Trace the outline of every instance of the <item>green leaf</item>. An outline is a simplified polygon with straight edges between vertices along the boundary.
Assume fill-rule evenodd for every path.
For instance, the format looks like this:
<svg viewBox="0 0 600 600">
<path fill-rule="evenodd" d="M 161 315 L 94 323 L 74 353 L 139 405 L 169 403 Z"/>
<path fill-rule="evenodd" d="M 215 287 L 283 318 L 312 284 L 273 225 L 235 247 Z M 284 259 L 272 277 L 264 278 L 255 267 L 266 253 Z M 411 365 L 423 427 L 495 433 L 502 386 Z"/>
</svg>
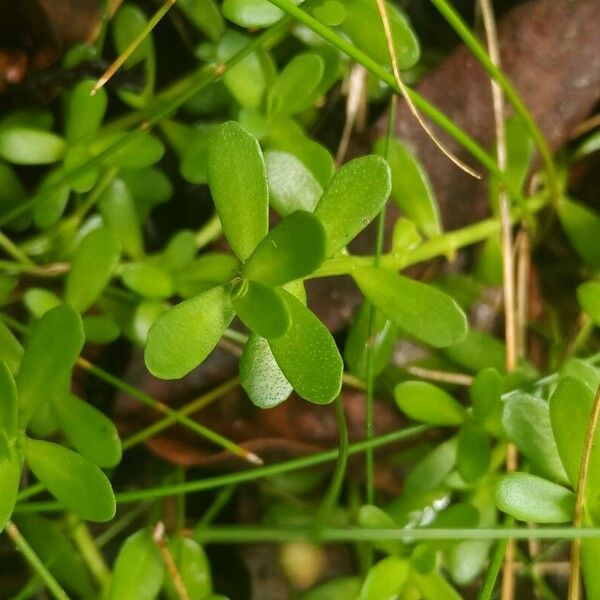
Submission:
<svg viewBox="0 0 600 600">
<path fill-rule="evenodd" d="M 548 403 L 543 400 L 524 393 L 520 393 L 511 396 L 504 402 L 503 423 L 508 438 L 517 445 L 519 449 L 529 460 L 534 468 L 542 474 L 562 483 L 566 483 L 568 480 L 560 458 L 551 425 L 549 407 Z"/>
<path fill-rule="evenodd" d="M 198 600 L 207 599 L 211 595 L 212 589 L 210 566 L 203 548 L 195 540 L 179 536 L 168 541 L 168 545 L 189 598 Z M 165 579 L 165 589 L 170 600 L 179 600 L 179 596 L 173 585 L 171 577 Z"/>
<path fill-rule="evenodd" d="M 69 305 L 63 304 L 47 312 L 36 324 L 26 343 L 25 351 L 17 377 L 17 383 L 20 407 L 20 424 L 23 429 L 40 406 L 66 390 L 70 382 L 72 368 L 80 353 L 84 342 L 82 323 L 79 314 Z"/>
<path fill-rule="evenodd" d="M 397 331 L 396 326 L 378 310 L 374 308 L 373 331 L 371 336 L 370 324 L 371 305 L 367 302 L 363 302 L 353 320 L 347 336 L 344 351 L 344 357 L 350 371 L 363 380 L 367 380 L 367 368 L 369 353 L 371 357 L 371 369 L 374 377 L 383 371 L 390 359 L 394 349 Z"/>
<path fill-rule="evenodd" d="M 387 316 L 398 325 L 401 330 L 434 347 L 450 346 L 464 339 L 468 330 L 466 316 L 457 303 L 448 295 L 428 285 L 379 268 L 360 268 L 352 274 L 364 295 Z"/>
<path fill-rule="evenodd" d="M 369 569 L 364 583 L 360 593 L 359 600 L 395 600 L 399 595 L 408 578 L 409 572 L 409 563 L 405 559 L 395 556 L 390 556 L 381 560 Z"/>
<path fill-rule="evenodd" d="M 25 165 L 32 165 L 53 163 L 61 159 L 65 149 L 65 141 L 54 133 L 22 127 L 0 129 L 0 156 L 11 163 Z"/>
<path fill-rule="evenodd" d="M 378 156 L 370 155 L 349 161 L 333 176 L 315 210 L 315 214 L 321 219 L 327 235 L 326 257 L 332 256 L 349 243 L 383 208 L 389 196 L 391 188 L 391 177 L 389 168 L 385 160 Z"/>
<path fill-rule="evenodd" d="M 218 41 L 224 30 L 224 23 L 219 8 L 214 0 L 177 0 L 177 8 L 182 11 L 187 18 L 194 26 L 208 37 L 214 42 Z"/>
<path fill-rule="evenodd" d="M 268 100 L 268 113 L 285 116 L 291 116 L 309 107 L 315 101 L 315 94 L 324 72 L 324 62 L 317 53 L 306 52 L 294 56 L 277 77 L 270 88 Z"/>
<path fill-rule="evenodd" d="M 170 275 L 160 266 L 148 263 L 135 263 L 126 267 L 121 276 L 122 280 L 126 287 L 146 298 L 167 298 L 174 294 L 174 284 Z"/>
<path fill-rule="evenodd" d="M 19 369 L 24 351 L 20 343 L 14 335 L 2 321 L 0 321 L 0 359 L 6 363 L 13 375 L 15 375 Z"/>
<path fill-rule="evenodd" d="M 68 440 L 79 453 L 101 467 L 113 467 L 121 461 L 121 443 L 115 426 L 111 420 L 93 406 L 72 394 L 64 394 L 54 399 L 53 406 L 55 414 L 60 425 Z"/>
<path fill-rule="evenodd" d="M 119 336 L 121 331 L 118 325 L 113 318 L 107 315 L 98 314 L 100 315 L 87 315 L 82 318 L 84 332 L 86 341 L 90 343 L 99 344 L 108 344 L 116 340 Z"/>
<path fill-rule="evenodd" d="M 68 202 L 70 195 L 70 187 L 64 184 L 50 192 L 45 192 L 49 187 L 55 184 L 65 173 L 60 168 L 50 172 L 41 182 L 36 193 L 36 203 L 33 207 L 32 213 L 35 225 L 40 229 L 44 229 L 56 223 L 62 215 Z"/>
<path fill-rule="evenodd" d="M 218 127 L 211 139 L 209 149 L 208 172 L 210 189 L 227 239 L 232 249 L 243 262 L 247 259 L 267 233 L 268 227 L 268 194 L 265 165 L 258 142 L 235 122 L 230 121 Z"/>
<path fill-rule="evenodd" d="M 573 247 L 579 255 L 588 266 L 594 269 L 600 268 L 600 217 L 596 212 L 585 206 L 570 199 L 565 198 L 561 198 L 557 206 L 559 219 L 563 228 Z"/>
<path fill-rule="evenodd" d="M 225 289 L 221 286 L 207 291 L 194 298 L 185 301 L 159 316 L 150 329 L 145 350 L 145 361 L 150 373 L 162 379 L 177 379 L 183 377 L 204 360 L 215 347 L 234 316 L 233 306 Z"/>
<path fill-rule="evenodd" d="M 144 253 L 141 226 L 132 195 L 124 182 L 119 179 L 114 179 L 102 194 L 99 200 L 98 207 L 106 224 L 114 231 L 125 253 L 135 259 L 141 259 Z"/>
<path fill-rule="evenodd" d="M 254 333 L 267 339 L 276 338 L 285 334 L 290 325 L 290 318 L 285 305 L 277 293 L 271 288 L 252 280 L 241 279 L 236 285 L 231 296 L 233 306 L 237 314 L 244 324 Z"/>
<path fill-rule="evenodd" d="M 197 248 L 194 231 L 184 229 L 179 231 L 170 239 L 161 256 L 160 262 L 164 269 L 168 271 L 172 271 L 184 268 L 194 260 L 197 252 Z"/>
<path fill-rule="evenodd" d="M 577 298 L 582 309 L 592 320 L 596 325 L 600 325 L 600 282 L 594 281 L 589 281 L 577 287 Z"/>
<path fill-rule="evenodd" d="M 292 392 L 293 388 L 281 371 L 272 353 L 267 340 L 256 335 L 251 335 L 244 347 L 239 366 L 240 383 L 253 403 L 260 408 L 266 409 L 274 407 L 286 400 Z"/>
<path fill-rule="evenodd" d="M 162 157 L 164 153 L 164 147 L 161 141 L 156 137 L 147 132 L 137 130 L 135 137 L 126 142 L 115 151 L 113 151 L 104 159 L 103 163 L 107 166 L 125 169 L 141 169 L 149 167 L 159 161 Z M 98 154 L 119 141 L 127 134 L 122 132 L 111 132 L 96 136 L 90 143 L 90 149 L 94 155 Z"/>
<path fill-rule="evenodd" d="M 585 585 L 586 597 L 590 600 L 597 600 L 600 596 L 600 579 L 598 576 L 598 564 L 600 564 L 600 539 L 585 539 L 581 540 L 581 557 L 583 576 Z"/>
<path fill-rule="evenodd" d="M 344 577 L 331 580 L 317 586 L 301 596 L 301 600 L 337 600 L 341 598 L 352 599 L 356 598 L 360 592 L 361 588 L 361 580 L 357 577 Z"/>
<path fill-rule="evenodd" d="M 405 482 L 405 492 L 408 494 L 422 493 L 434 489 L 440 485 L 455 466 L 457 453 L 457 439 L 454 437 L 441 444 L 430 452 L 422 459 L 418 462 L 409 474 Z"/>
<path fill-rule="evenodd" d="M 158 597 L 165 575 L 165 566 L 157 547 L 153 541 L 149 530 L 143 529 L 129 536 L 122 545 L 116 560 L 112 577 L 109 598 L 111 600 L 153 600 Z"/>
<path fill-rule="evenodd" d="M 584 444 L 594 400 L 594 393 L 585 382 L 569 377 L 565 377 L 560 379 L 556 388 L 549 401 L 550 420 L 559 455 L 570 482 L 574 489 L 577 487 Z M 595 501 L 600 494 L 600 433 L 597 429 L 594 439 L 590 460 L 587 492 L 586 496 L 591 502 Z"/>
<path fill-rule="evenodd" d="M 468 331 L 463 340 L 443 350 L 449 359 L 464 368 L 476 373 L 487 368 L 492 368 L 501 373 L 505 372 L 505 345 L 501 341 L 489 334 L 482 331 L 473 329 Z"/>
<path fill-rule="evenodd" d="M 61 585 L 68 589 L 76 598 L 93 598 L 95 593 L 95 588 L 86 564 L 64 529 L 60 527 L 58 523 L 35 514 L 18 516 L 17 524 L 21 532 L 36 553 Z"/>
<path fill-rule="evenodd" d="M 425 575 L 412 571 L 411 577 L 422 596 L 423 600 L 462 600 L 461 596 L 443 576 L 439 572 L 435 571 Z"/>
<path fill-rule="evenodd" d="M 234 272 L 239 270 L 239 263 L 231 254 L 219 253 L 207 253 L 197 258 L 190 263 L 176 270 L 173 274 L 175 281 L 178 294 L 184 297 L 191 297 L 230 280 Z"/>
<path fill-rule="evenodd" d="M 291 324 L 286 334 L 269 342 L 274 357 L 281 370 L 294 389 L 302 398 L 318 404 L 330 403 L 340 392 L 343 372 L 343 362 L 331 334 L 313 313 L 291 294 L 282 289 L 276 290 L 284 302 L 290 314 Z"/>
<path fill-rule="evenodd" d="M 347 15 L 339 28 L 353 41 L 351 42 L 380 64 L 390 65 L 390 56 L 382 23 L 375 3 L 370 0 L 344 0 Z M 393 4 L 386 2 L 388 16 L 390 21 L 392 37 L 395 46 L 398 65 L 401 70 L 410 68 L 416 64 L 420 56 L 419 43 L 404 14 Z"/>
<path fill-rule="evenodd" d="M 275 228 L 274 227 L 258 245 L 246 262 L 242 270 L 244 277 L 272 287 L 279 286 L 311 274 L 320 266 L 325 257 L 325 232 L 318 218 L 312 214 L 305 211 L 297 211 L 285 217 Z"/>
<path fill-rule="evenodd" d="M 473 408 L 474 417 L 479 421 L 483 422 L 501 413 L 502 407 L 502 403 L 501 399 L 503 388 L 503 383 L 500 374 L 494 368 L 487 368 L 480 371 L 474 378 L 470 388 L 469 393 Z"/>
<path fill-rule="evenodd" d="M 458 433 L 457 460 L 457 468 L 458 472 L 464 481 L 468 483 L 473 483 L 485 475 L 490 467 L 491 459 L 491 452 L 490 443 L 487 435 L 481 426 L 474 423 L 465 423 Z"/>
<path fill-rule="evenodd" d="M 60 445 L 40 440 L 27 439 L 25 454 L 28 465 L 36 476 L 65 507 L 74 512 L 83 519 L 101 522 L 111 520 L 115 513 L 115 501 L 110 482 L 98 467 L 88 459 Z"/>
<path fill-rule="evenodd" d="M 258 109 L 261 105 L 268 85 L 274 74 L 274 66 L 268 53 L 261 47 L 249 54 L 223 74 L 223 81 L 228 91 L 241 106 L 254 109 Z M 222 64 L 245 47 L 251 42 L 251 38 L 236 31 L 227 29 L 219 41 L 216 50 L 217 60 Z"/>
<path fill-rule="evenodd" d="M 572 520 L 575 500 L 575 495 L 568 489 L 539 477 L 525 473 L 516 472 L 507 474 L 500 477 L 495 490 L 495 501 L 500 510 L 522 521 L 537 523 L 557 523 L 568 522 Z"/>
<path fill-rule="evenodd" d="M 100 88 L 92 97 L 90 93 L 95 84 L 95 80 L 85 79 L 78 84 L 66 94 L 65 117 L 65 132 L 68 142 L 72 143 L 88 137 L 97 132 L 103 120 L 108 101 L 105 88 Z"/>
<path fill-rule="evenodd" d="M 429 179 L 424 169 L 418 160 L 400 140 L 394 139 L 389 145 L 386 157 L 390 167 L 392 179 L 392 197 L 398 206 L 408 218 L 412 220 L 424 235 L 428 237 L 439 235 L 442 231 L 440 215 L 434 192 Z M 383 155 L 384 141 L 380 140 L 376 146 L 378 154 Z"/>
<path fill-rule="evenodd" d="M 267 0 L 225 0 L 223 4 L 223 15 L 232 22 L 244 28 L 258 28 L 267 27 L 274 24 L 284 16 L 284 12 L 272 4 Z M 303 0 L 291 0 L 294 5 L 300 4 Z"/>
<path fill-rule="evenodd" d="M 451 396 L 439 387 L 423 381 L 406 381 L 398 384 L 393 391 L 396 403 L 402 411 L 415 420 L 437 425 L 459 425 L 464 421 L 465 415 L 464 408 Z"/>
<path fill-rule="evenodd" d="M 4 528 L 6 523 L 12 515 L 15 504 L 21 477 L 21 459 L 14 447 L 8 446 L 9 451 L 7 456 L 0 452 L 0 533 Z M 0 436 L 4 436 L 4 432 L 0 430 Z"/>
<path fill-rule="evenodd" d="M 596 391 L 600 385 L 600 373 L 596 367 L 589 363 L 577 358 L 569 358 L 563 365 L 559 371 L 560 377 L 571 376 L 584 382 L 594 391 Z"/>
<path fill-rule="evenodd" d="M 323 192 L 322 187 L 310 171 L 297 157 L 290 153 L 276 150 L 268 150 L 264 155 L 267 171 L 271 206 L 283 217 L 297 210 L 302 210 L 313 212 Z"/>
<path fill-rule="evenodd" d="M 70 304 L 78 311 L 82 313 L 92 306 L 109 282 L 120 257 L 120 244 L 113 230 L 108 227 L 100 227 L 89 232 L 81 241 L 73 257 L 70 270 L 67 276 L 65 291 L 65 301 Z"/>
<path fill-rule="evenodd" d="M 0 359 L 0 430 L 4 430 L 9 439 L 13 438 L 17 434 L 18 418 L 18 400 L 16 383 L 12 374 L 8 366 L 4 360 Z"/>
<path fill-rule="evenodd" d="M 367 504 L 360 507 L 357 514 L 357 523 L 360 527 L 375 529 L 394 529 L 398 528 L 398 524 L 394 520 L 387 512 L 376 506 Z M 390 554 L 401 554 L 405 544 L 399 540 L 375 540 L 373 543 L 375 548 L 380 551 Z"/>
<path fill-rule="evenodd" d="M 29 288 L 23 296 L 23 301 L 28 310 L 34 317 L 38 318 L 42 317 L 45 313 L 61 304 L 61 302 L 57 295 L 45 289 L 39 288 Z"/>
</svg>

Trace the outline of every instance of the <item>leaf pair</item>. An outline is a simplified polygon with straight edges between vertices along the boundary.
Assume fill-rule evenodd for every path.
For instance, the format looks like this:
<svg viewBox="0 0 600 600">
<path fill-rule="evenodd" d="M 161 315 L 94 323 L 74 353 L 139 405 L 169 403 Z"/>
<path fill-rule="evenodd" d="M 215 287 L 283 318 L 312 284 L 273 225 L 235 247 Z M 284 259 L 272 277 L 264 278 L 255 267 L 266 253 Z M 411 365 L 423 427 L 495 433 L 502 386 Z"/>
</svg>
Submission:
<svg viewBox="0 0 600 600">
<path fill-rule="evenodd" d="M 68 393 L 72 368 L 82 348 L 84 340 L 81 320 L 78 314 L 70 305 L 62 304 L 48 311 L 37 323 L 29 337 L 15 378 L 4 361 L 0 360 L 0 495 L 0 527 L 4 526 L 13 509 L 19 484 L 23 458 L 42 483 L 65 505 L 83 518 L 102 521 L 113 517 L 115 509 L 114 496 L 109 482 L 97 465 L 111 466 L 119 462 L 121 454 L 120 443 L 113 423 L 96 410 Z M 79 451 L 75 452 L 60 445 L 27 437 L 24 432 L 34 417 L 49 407 L 68 438 Z"/>
</svg>

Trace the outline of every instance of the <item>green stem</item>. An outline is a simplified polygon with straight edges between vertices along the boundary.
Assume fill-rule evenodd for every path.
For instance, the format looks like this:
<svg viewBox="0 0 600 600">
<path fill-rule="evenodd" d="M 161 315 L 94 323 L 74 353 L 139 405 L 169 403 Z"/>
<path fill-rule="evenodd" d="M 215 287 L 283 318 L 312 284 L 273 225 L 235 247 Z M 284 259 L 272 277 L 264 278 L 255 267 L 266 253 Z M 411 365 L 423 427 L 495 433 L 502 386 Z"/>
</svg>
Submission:
<svg viewBox="0 0 600 600">
<path fill-rule="evenodd" d="M 491 600 L 498 576 L 502 567 L 505 552 L 508 541 L 508 537 L 500 540 L 495 546 L 481 587 L 476 600 Z M 514 524 L 514 518 L 510 517 L 507 517 L 505 523 L 507 528 Z"/>
<path fill-rule="evenodd" d="M 13 258 L 22 266 L 28 269 L 31 268 L 37 268 L 34 262 L 25 254 L 18 247 L 10 238 L 0 231 L 0 246 L 5 252 L 5 253 Z"/>
<path fill-rule="evenodd" d="M 22 554 L 25 559 L 42 580 L 47 588 L 57 600 L 69 600 L 69 597 L 60 585 L 52 575 L 13 523 L 9 521 L 6 526 L 6 532 L 12 540 L 17 548 Z"/>
<path fill-rule="evenodd" d="M 230 485 L 225 487 L 218 492 L 213 500 L 198 522 L 196 528 L 206 527 L 211 524 L 221 511 L 230 501 L 237 487 L 236 485 Z"/>
<path fill-rule="evenodd" d="M 393 75 L 385 68 L 333 30 L 316 19 L 299 7 L 293 4 L 288 0 L 268 0 L 273 4 L 301 23 L 355 61 L 362 65 L 369 71 L 387 84 L 398 94 L 402 94 Z M 407 91 L 414 105 L 453 138 L 503 183 L 512 198 L 519 202 L 523 200 L 522 196 L 505 173 L 499 170 L 495 160 L 471 137 L 434 106 L 413 90 L 409 89 Z"/>
<path fill-rule="evenodd" d="M 149 499 L 156 499 L 183 493 L 192 493 L 250 481 L 254 481 L 266 477 L 271 477 L 296 470 L 307 468 L 333 461 L 338 457 L 339 449 L 332 449 L 276 464 L 180 484 L 120 493 L 115 495 L 119 504 L 133 503 Z M 370 440 L 364 440 L 348 445 L 348 455 L 364 452 L 369 447 L 377 448 L 389 444 L 412 438 L 428 431 L 432 427 L 422 425 L 411 427 L 374 437 Z M 17 504 L 14 512 L 27 513 L 46 511 L 59 511 L 64 507 L 58 502 L 51 501 L 33 503 Z"/>
<path fill-rule="evenodd" d="M 86 162 L 78 167 L 68 171 L 51 185 L 45 187 L 26 201 L 0 216 L 0 226 L 4 225 L 19 216 L 29 211 L 33 206 L 46 199 L 62 187 L 70 184 L 93 168 L 102 166 L 105 160 L 110 157 L 116 152 L 136 140 L 160 121 L 171 114 L 180 106 L 200 91 L 221 78 L 225 72 L 237 64 L 257 48 L 276 36 L 289 25 L 289 19 L 283 19 L 252 40 L 249 44 L 224 63 L 219 65 L 208 65 L 199 69 L 189 77 L 186 87 L 180 94 L 171 96 L 163 101 L 157 102 L 153 109 L 148 111 L 146 120 L 141 123 L 133 130 L 126 133 L 109 146 Z"/>
<path fill-rule="evenodd" d="M 195 238 L 196 246 L 201 249 L 217 239 L 222 234 L 222 225 L 217 212 L 197 231 Z"/>
<path fill-rule="evenodd" d="M 447 0 L 431 0 L 431 1 L 471 51 L 480 64 L 495 81 L 499 84 L 510 103 L 522 119 L 530 133 L 539 151 L 546 168 L 551 195 L 555 201 L 558 197 L 559 187 L 557 174 L 550 149 L 542 133 L 529 110 L 522 100 L 514 87 L 502 71 L 493 63 L 484 47 L 471 31 L 461 17 Z"/>
</svg>

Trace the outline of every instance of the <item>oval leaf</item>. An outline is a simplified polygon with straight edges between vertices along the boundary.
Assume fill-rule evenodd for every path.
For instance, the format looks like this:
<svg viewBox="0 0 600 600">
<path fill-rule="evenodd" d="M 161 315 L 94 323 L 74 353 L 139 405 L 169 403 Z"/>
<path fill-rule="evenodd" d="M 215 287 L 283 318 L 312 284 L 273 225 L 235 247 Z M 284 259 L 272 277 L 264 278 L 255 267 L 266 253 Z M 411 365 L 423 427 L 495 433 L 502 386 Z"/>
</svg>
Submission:
<svg viewBox="0 0 600 600">
<path fill-rule="evenodd" d="M 185 301 L 158 317 L 149 331 L 145 353 L 145 362 L 150 372 L 157 377 L 164 379 L 180 379 L 203 361 L 214 348 L 226 329 L 233 319 L 234 313 L 229 297 L 224 288 L 220 286 L 207 291 L 194 298 Z"/>
<path fill-rule="evenodd" d="M 352 274 L 364 295 L 405 332 L 434 347 L 442 347 L 455 344 L 465 337 L 468 330 L 466 316 L 456 301 L 446 294 L 426 284 L 377 268 L 361 268 Z"/>
<path fill-rule="evenodd" d="M 16 382 L 6 362 L 0 358 L 0 430 L 4 430 L 8 438 L 12 438 L 17 434 L 18 416 L 18 402 Z"/>
<path fill-rule="evenodd" d="M 113 467 L 121 461 L 121 443 L 115 426 L 111 420 L 91 405 L 72 394 L 65 394 L 55 398 L 53 404 L 54 412 L 60 425 L 68 440 L 79 453 L 101 467 Z"/>
<path fill-rule="evenodd" d="M 8 456 L 3 455 L 0 451 L 0 533 L 4 528 L 6 523 L 12 515 L 15 504 L 21 478 L 21 459 L 13 447 L 10 446 Z M 0 437 L 3 433 L 0 429 Z"/>
<path fill-rule="evenodd" d="M 596 212 L 585 206 L 572 200 L 565 198 L 561 198 L 557 206 L 559 219 L 573 247 L 580 256 L 588 265 L 594 269 L 600 268 L 600 217 Z"/>
<path fill-rule="evenodd" d="M 577 289 L 577 296 L 579 303 L 583 310 L 592 320 L 596 325 L 600 325 L 600 282 L 594 281 L 590 281 L 580 285 Z"/>
<path fill-rule="evenodd" d="M 66 136 L 70 143 L 77 141 L 90 136 L 97 132 L 103 120 L 107 104 L 107 96 L 105 88 L 101 88 L 93 95 L 90 94 L 95 84 L 95 80 L 87 79 L 78 83 L 66 96 L 65 119 L 65 130 Z"/>
<path fill-rule="evenodd" d="M 217 128 L 210 141 L 208 152 L 208 179 L 214 202 L 222 224 L 224 233 L 232 249 L 243 262 L 247 259 L 267 233 L 268 227 L 268 195 L 266 169 L 261 151 L 257 140 L 235 122 L 229 121 Z"/>
<path fill-rule="evenodd" d="M 275 6 L 267 0 L 226 0 L 223 4 L 223 13 L 226 18 L 240 26 L 247 28 L 266 27 L 275 23 L 284 16 L 283 11 Z M 304 0 L 292 0 L 293 4 L 299 4 Z"/>
<path fill-rule="evenodd" d="M 349 161 L 333 176 L 315 210 L 315 214 L 319 217 L 325 229 L 327 238 L 326 256 L 332 256 L 349 243 L 383 208 L 390 194 L 391 186 L 391 177 L 389 168 L 385 160 L 378 156 L 370 155 Z"/>
<path fill-rule="evenodd" d="M 128 288 L 142 296 L 148 298 L 168 298 L 173 294 L 174 288 L 174 284 L 170 275 L 161 267 L 153 264 L 145 263 L 136 263 L 128 266 L 124 271 L 122 275 L 123 282 Z"/>
<path fill-rule="evenodd" d="M 60 445 L 44 441 L 28 439 L 26 444 L 25 453 L 28 465 L 36 476 L 60 502 L 83 519 L 101 522 L 111 520 L 114 516 L 116 508 L 115 501 L 110 482 L 98 467 L 89 460 L 74 452 Z"/>
<path fill-rule="evenodd" d="M 49 132 L 21 127 L 0 129 L 0 156 L 9 162 L 24 165 L 46 164 L 56 162 L 63 156 L 65 148 L 65 142 L 61 137 Z"/>
<path fill-rule="evenodd" d="M 511 473 L 503 476 L 498 481 L 495 491 L 495 500 L 499 509 L 516 518 L 523 521 L 537 523 L 559 523 L 572 521 L 575 498 L 574 493 L 563 487 L 539 477 L 525 473 Z"/>
<path fill-rule="evenodd" d="M 290 325 L 290 318 L 284 303 L 274 290 L 258 282 L 249 280 L 241 280 L 232 295 L 232 304 L 237 314 L 246 326 L 254 333 L 268 339 L 275 338 L 285 334 Z"/>
<path fill-rule="evenodd" d="M 127 599 L 144 600 L 153 600 L 158 596 L 164 580 L 165 566 L 157 547 L 153 541 L 149 530 L 140 530 L 127 538 L 121 547 L 115 563 L 109 596 L 110 600 L 123 600 Z"/>
<path fill-rule="evenodd" d="M 81 241 L 73 257 L 70 270 L 67 276 L 65 292 L 65 301 L 73 306 L 81 313 L 91 307 L 102 292 L 110 280 L 111 276 L 119 261 L 120 255 L 120 245 L 114 232 L 109 227 L 100 227 L 87 234 Z"/>
<path fill-rule="evenodd" d="M 451 396 L 439 387 L 423 381 L 407 381 L 398 384 L 394 391 L 395 402 L 402 411 L 415 420 L 438 425 L 459 425 L 464 421 L 465 415 L 464 408 Z"/>
<path fill-rule="evenodd" d="M 80 353 L 84 342 L 83 328 L 80 316 L 70 305 L 64 304 L 48 311 L 38 322 L 27 340 L 25 349 L 17 379 L 20 409 L 19 414 L 20 425 L 24 428 L 40 406 L 68 388 L 70 381 L 72 368 Z"/>
<path fill-rule="evenodd" d="M 286 400 L 294 389 L 281 371 L 272 353 L 267 340 L 256 335 L 251 335 L 243 350 L 239 365 L 240 382 L 253 404 L 264 409 L 271 408 Z"/>
<path fill-rule="evenodd" d="M 260 282 L 271 287 L 279 286 L 310 274 L 318 268 L 324 260 L 326 239 L 324 230 L 319 219 L 312 214 L 305 211 L 296 211 L 283 219 L 258 245 L 247 261 L 242 270 L 244 277 Z"/>
<path fill-rule="evenodd" d="M 340 393 L 343 371 L 343 363 L 335 343 L 329 331 L 313 313 L 291 294 L 282 289 L 276 290 L 287 307 L 291 320 L 290 328 L 286 334 L 269 342 L 274 357 L 281 370 L 294 389 L 302 398 L 318 404 L 330 403 Z"/>
<path fill-rule="evenodd" d="M 194 540 L 180 536 L 168 541 L 168 546 L 173 556 L 183 584 L 190 599 L 210 599 L 212 590 L 212 584 L 210 566 L 203 548 Z M 178 600 L 182 597 L 176 590 L 172 582 L 172 578 L 165 578 L 165 590 L 170 600 Z"/>
<path fill-rule="evenodd" d="M 360 593 L 359 600 L 377 600 L 397 598 L 408 578 L 409 572 L 409 563 L 405 559 L 395 556 L 390 556 L 381 560 L 369 569 L 364 583 Z"/>
<path fill-rule="evenodd" d="M 457 457 L 457 468 L 458 472 L 464 481 L 468 483 L 473 483 L 482 477 L 489 470 L 491 459 L 491 450 L 488 437 L 485 432 L 479 425 L 472 423 L 466 423 L 461 429 L 458 436 Z"/>
</svg>

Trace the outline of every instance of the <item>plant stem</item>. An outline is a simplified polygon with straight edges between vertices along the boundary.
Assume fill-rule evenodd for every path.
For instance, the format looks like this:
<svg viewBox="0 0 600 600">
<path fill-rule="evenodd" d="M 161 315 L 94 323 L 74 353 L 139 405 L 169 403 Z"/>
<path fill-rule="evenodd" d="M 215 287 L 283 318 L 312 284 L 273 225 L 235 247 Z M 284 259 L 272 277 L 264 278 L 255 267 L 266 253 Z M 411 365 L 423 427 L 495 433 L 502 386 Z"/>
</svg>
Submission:
<svg viewBox="0 0 600 600">
<path fill-rule="evenodd" d="M 266 477 L 271 477 L 292 471 L 311 467 L 333 461 L 338 457 L 339 449 L 335 448 L 284 462 L 257 468 L 179 484 L 120 493 L 115 495 L 116 499 L 119 504 L 133 503 L 149 499 L 156 499 L 183 493 L 192 493 L 250 481 L 254 481 Z M 431 429 L 429 426 L 419 425 L 410 427 L 378 436 L 371 439 L 353 443 L 348 445 L 348 454 L 351 455 L 364 452 L 369 447 L 376 448 L 415 437 Z M 33 503 L 17 504 L 15 512 L 29 513 L 33 512 L 62 510 L 62 505 L 58 502 L 51 501 Z"/>
<path fill-rule="evenodd" d="M 6 532 L 12 540 L 17 548 L 22 554 L 25 559 L 42 580 L 48 589 L 57 600 L 69 600 L 69 597 L 49 571 L 22 535 L 14 523 L 10 520 L 6 526 Z"/>
<path fill-rule="evenodd" d="M 13 241 L 0 230 L 0 247 L 10 256 L 16 260 L 19 264 L 28 269 L 31 268 L 37 268 L 34 262 L 25 254 L 19 248 Z"/>
<path fill-rule="evenodd" d="M 430 0 L 471 51 L 480 64 L 499 85 L 516 112 L 521 116 L 537 147 L 544 163 L 553 200 L 557 200 L 559 195 L 559 187 L 557 174 L 550 149 L 542 133 L 530 112 L 511 83 L 502 71 L 490 58 L 482 45 L 450 3 L 446 0 Z"/>
<path fill-rule="evenodd" d="M 503 564 L 506 547 L 509 538 L 504 538 L 499 540 L 494 549 L 481 587 L 477 596 L 477 600 L 491 600 L 499 573 Z M 514 518 L 507 515 L 505 522 L 506 529 L 514 526 Z"/>
<path fill-rule="evenodd" d="M 211 524 L 221 511 L 229 502 L 233 495 L 237 487 L 236 485 L 228 485 L 230 486 L 223 487 L 217 494 L 198 522 L 196 528 L 206 527 Z"/>
<path fill-rule="evenodd" d="M 600 417 L 600 385 L 596 393 L 589 420 L 582 455 L 578 483 L 576 493 L 573 526 L 575 528 L 580 528 L 583 522 L 585 511 L 585 500 L 591 455 L 594 445 L 594 439 Z M 568 600 L 579 600 L 581 596 L 580 581 L 580 563 L 581 543 L 579 539 L 574 539 L 571 548 L 571 568 L 569 582 Z"/>
</svg>

